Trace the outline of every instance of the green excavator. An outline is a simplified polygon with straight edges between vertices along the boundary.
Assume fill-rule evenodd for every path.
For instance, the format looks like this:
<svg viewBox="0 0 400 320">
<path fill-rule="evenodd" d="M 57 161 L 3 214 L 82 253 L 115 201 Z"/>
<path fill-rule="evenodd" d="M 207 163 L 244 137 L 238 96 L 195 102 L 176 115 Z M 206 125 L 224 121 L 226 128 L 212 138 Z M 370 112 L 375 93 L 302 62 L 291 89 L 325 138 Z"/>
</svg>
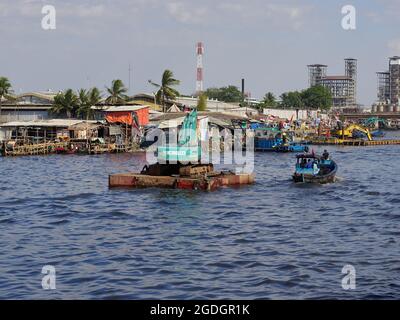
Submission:
<svg viewBox="0 0 400 320">
<path fill-rule="evenodd" d="M 179 131 L 178 142 L 176 146 L 172 145 L 160 146 L 157 150 L 157 158 L 159 162 L 164 163 L 176 162 L 185 163 L 196 163 L 200 162 L 201 156 L 201 149 L 199 145 L 199 141 L 197 135 L 197 110 L 193 110 L 186 116 Z"/>
<path fill-rule="evenodd" d="M 201 164 L 201 147 L 197 132 L 197 110 L 195 109 L 185 117 L 179 132 L 177 144 L 166 143 L 166 145 L 160 146 L 157 149 L 157 163 L 149 166 L 145 166 L 141 173 L 154 176 L 169 176 L 173 175 L 186 176 L 198 176 L 213 172 L 213 164 Z"/>
<path fill-rule="evenodd" d="M 376 129 L 383 128 L 387 128 L 388 125 L 387 120 L 377 117 L 370 117 L 370 118 L 363 120 L 362 123 L 365 127 L 370 128 Z"/>
</svg>

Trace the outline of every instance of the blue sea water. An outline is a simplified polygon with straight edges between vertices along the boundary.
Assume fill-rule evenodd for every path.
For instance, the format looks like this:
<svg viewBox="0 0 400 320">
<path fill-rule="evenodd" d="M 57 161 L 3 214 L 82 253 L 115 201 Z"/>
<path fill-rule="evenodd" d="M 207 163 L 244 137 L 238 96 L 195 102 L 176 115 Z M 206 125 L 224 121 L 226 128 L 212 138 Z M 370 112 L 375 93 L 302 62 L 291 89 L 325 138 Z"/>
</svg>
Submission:
<svg viewBox="0 0 400 320">
<path fill-rule="evenodd" d="M 297 186 L 290 181 L 295 159 L 293 154 L 258 153 L 255 159 L 256 185 L 225 189 L 211 192 L 152 189 L 130 190 L 108 190 L 108 174 L 140 170 L 144 163 L 144 154 L 119 154 L 91 156 L 64 155 L 0 158 L 0 299 L 298 299 L 400 299 L 400 293 L 400 146 L 377 147 L 333 147 L 327 148 L 339 165 L 339 181 L 335 184 L 320 186 Z M 342 267 L 349 264 L 356 268 L 356 289 L 348 291 L 342 289 Z M 53 265 L 56 269 L 56 290 L 42 290 L 43 265 Z M 315 151 L 321 152 L 323 147 L 314 147 Z"/>
</svg>

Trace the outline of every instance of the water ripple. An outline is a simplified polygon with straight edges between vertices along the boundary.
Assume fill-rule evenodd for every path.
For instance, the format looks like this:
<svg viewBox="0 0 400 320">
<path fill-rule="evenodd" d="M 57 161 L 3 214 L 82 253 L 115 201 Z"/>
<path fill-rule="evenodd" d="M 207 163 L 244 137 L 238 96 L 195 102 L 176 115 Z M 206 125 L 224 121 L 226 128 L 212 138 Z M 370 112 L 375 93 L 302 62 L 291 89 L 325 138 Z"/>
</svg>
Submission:
<svg viewBox="0 0 400 320">
<path fill-rule="evenodd" d="M 328 148 L 340 165 L 338 184 L 322 186 L 293 185 L 290 180 L 293 162 L 292 154 L 257 154 L 255 160 L 257 183 L 253 186 L 232 189 L 226 188 L 210 193 L 173 190 L 109 190 L 107 184 L 110 173 L 140 170 L 144 160 L 144 155 L 63 156 L 0 158 L 2 178 L 0 205 L 0 243 L 3 249 L 0 264 L 0 298 L 9 299 L 106 299 L 283 299 L 287 298 L 304 299 L 399 299 L 400 279 L 398 275 L 400 202 L 399 182 L 393 172 L 400 172 L 399 146 L 385 146 L 373 148 Z M 57 272 L 57 290 L 50 292 L 41 289 L 41 268 L 47 264 L 55 265 Z M 353 264 L 357 270 L 357 291 L 345 292 L 341 287 L 342 269 L 345 264 Z M 382 153 L 387 153 L 385 160 L 391 168 L 382 168 Z"/>
</svg>

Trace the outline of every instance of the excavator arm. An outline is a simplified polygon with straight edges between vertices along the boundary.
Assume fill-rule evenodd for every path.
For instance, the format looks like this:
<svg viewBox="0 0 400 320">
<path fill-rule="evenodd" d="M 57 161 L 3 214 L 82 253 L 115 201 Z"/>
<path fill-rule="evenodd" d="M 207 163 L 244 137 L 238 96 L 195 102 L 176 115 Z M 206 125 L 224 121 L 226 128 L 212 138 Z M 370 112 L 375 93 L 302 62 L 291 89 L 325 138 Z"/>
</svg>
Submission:
<svg viewBox="0 0 400 320">
<path fill-rule="evenodd" d="M 369 141 L 372 141 L 373 139 L 371 134 L 369 130 L 369 129 L 363 127 L 358 125 L 350 125 L 346 130 L 350 131 L 352 134 L 354 130 L 359 131 L 365 134 L 366 134 L 367 137 Z"/>
<path fill-rule="evenodd" d="M 356 124 L 352 124 L 344 128 L 336 130 L 334 133 L 335 136 L 339 137 L 352 138 L 353 136 L 353 132 L 355 131 L 359 131 L 365 134 L 366 134 L 367 137 L 369 141 L 372 141 L 373 139 L 369 129 L 366 128 Z"/>
<path fill-rule="evenodd" d="M 179 146 L 183 146 L 187 145 L 194 146 L 198 145 L 197 128 L 197 110 L 193 110 L 186 116 L 182 124 L 182 126 L 179 132 L 179 136 L 178 143 Z"/>
</svg>

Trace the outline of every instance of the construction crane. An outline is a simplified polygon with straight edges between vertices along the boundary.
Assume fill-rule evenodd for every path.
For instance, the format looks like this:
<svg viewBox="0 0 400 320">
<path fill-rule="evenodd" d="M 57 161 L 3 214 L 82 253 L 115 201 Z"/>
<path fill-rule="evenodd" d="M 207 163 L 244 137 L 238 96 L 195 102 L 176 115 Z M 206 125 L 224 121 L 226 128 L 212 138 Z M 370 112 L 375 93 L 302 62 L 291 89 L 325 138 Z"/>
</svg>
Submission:
<svg viewBox="0 0 400 320">
<path fill-rule="evenodd" d="M 366 134 L 367 137 L 369 141 L 372 141 L 373 139 L 369 129 L 366 128 L 362 126 L 356 124 L 352 124 L 342 129 L 337 129 L 333 131 L 332 135 L 341 138 L 354 138 L 353 136 L 353 132 L 356 131 L 362 132 L 362 133 Z"/>
</svg>

